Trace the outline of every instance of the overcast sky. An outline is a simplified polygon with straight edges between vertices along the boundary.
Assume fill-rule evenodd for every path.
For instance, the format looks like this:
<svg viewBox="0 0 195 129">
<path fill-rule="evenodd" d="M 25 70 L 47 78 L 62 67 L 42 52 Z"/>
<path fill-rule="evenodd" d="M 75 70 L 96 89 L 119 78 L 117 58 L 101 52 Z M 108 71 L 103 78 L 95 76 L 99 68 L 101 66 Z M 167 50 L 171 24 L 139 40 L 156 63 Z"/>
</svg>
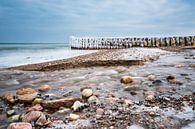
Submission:
<svg viewBox="0 0 195 129">
<path fill-rule="evenodd" d="M 140 36 L 152 36 L 187 35 L 195 35 L 195 0 L 0 0 L 0 42 L 67 42 L 70 36 Z"/>
</svg>

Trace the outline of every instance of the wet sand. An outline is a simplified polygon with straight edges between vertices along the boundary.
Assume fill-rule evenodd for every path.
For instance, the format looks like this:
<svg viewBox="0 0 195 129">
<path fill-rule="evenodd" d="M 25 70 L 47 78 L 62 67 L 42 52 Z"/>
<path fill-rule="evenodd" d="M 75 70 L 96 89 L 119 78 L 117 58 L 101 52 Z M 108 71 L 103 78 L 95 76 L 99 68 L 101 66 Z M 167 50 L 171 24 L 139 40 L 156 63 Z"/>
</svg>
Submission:
<svg viewBox="0 0 195 129">
<path fill-rule="evenodd" d="M 0 74 L 0 90 L 2 95 L 6 92 L 10 92 L 15 96 L 17 96 L 16 90 L 22 88 L 31 88 L 38 92 L 36 98 L 40 98 L 44 100 L 57 100 L 69 97 L 78 97 L 80 102 L 86 105 L 79 110 L 75 111 L 69 107 L 65 107 L 71 110 L 65 110 L 64 108 L 60 107 L 56 109 L 45 107 L 43 103 L 40 103 L 43 107 L 42 113 L 47 116 L 47 120 L 50 119 L 51 124 L 42 126 L 37 126 L 35 121 L 29 122 L 37 128 L 43 128 L 54 129 L 58 127 L 63 129 L 70 128 L 139 128 L 157 128 L 161 129 L 166 128 L 174 128 L 178 129 L 183 128 L 193 128 L 195 117 L 194 105 L 195 91 L 195 50 L 188 50 L 177 52 L 173 52 L 155 51 L 151 49 L 148 55 L 144 57 L 140 54 L 139 56 L 135 54 L 137 50 L 136 50 L 131 53 L 127 50 L 123 50 L 115 52 L 102 51 L 102 55 L 96 55 L 98 59 L 104 60 L 108 57 L 112 57 L 112 60 L 131 60 L 136 59 L 144 61 L 144 65 L 124 65 L 110 66 L 108 65 L 96 67 L 77 67 L 73 69 L 68 68 L 64 70 L 61 68 L 48 67 L 44 70 L 43 64 L 27 69 L 27 66 L 18 67 L 10 69 L 2 70 Z M 32 107 L 32 103 L 26 103 L 19 101 L 17 97 L 16 100 L 12 105 L 4 100 L 6 99 L 1 98 L 0 119 L 0 126 L 6 128 L 8 124 L 7 119 L 12 116 L 6 116 L 7 111 L 14 109 L 16 114 L 26 114 L 28 108 Z M 89 99 L 81 97 L 82 95 L 81 88 L 86 89 L 92 89 L 93 95 L 97 97 L 99 103 L 89 103 Z M 133 82 L 126 84 L 121 83 L 120 79 L 126 76 L 130 76 L 133 78 Z M 45 92 L 41 92 L 37 89 L 44 85 L 49 85 L 51 89 Z M 77 120 L 71 120 L 70 114 L 76 114 L 80 116 Z M 81 57 L 85 60 L 95 58 L 89 55 L 85 58 Z M 148 75 L 154 75 L 154 79 L 149 79 Z M 172 78 L 170 82 L 167 78 Z M 23 70 L 31 70 L 29 71 L 20 71 Z M 118 53 L 118 56 L 114 55 Z"/>
</svg>

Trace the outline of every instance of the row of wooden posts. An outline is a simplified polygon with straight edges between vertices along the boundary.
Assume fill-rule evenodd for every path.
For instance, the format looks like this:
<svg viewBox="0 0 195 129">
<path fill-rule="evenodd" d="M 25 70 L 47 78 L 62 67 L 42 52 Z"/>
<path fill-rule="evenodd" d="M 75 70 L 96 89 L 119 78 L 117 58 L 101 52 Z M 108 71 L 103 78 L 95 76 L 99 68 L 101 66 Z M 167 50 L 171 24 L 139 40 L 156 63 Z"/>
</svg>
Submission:
<svg viewBox="0 0 195 129">
<path fill-rule="evenodd" d="M 195 36 L 177 37 L 170 37 L 156 38 L 158 37 L 152 38 L 138 38 L 120 37 L 75 37 L 71 36 L 70 39 L 70 44 L 72 49 L 121 49 L 135 47 L 156 47 L 181 46 L 195 46 Z"/>
</svg>

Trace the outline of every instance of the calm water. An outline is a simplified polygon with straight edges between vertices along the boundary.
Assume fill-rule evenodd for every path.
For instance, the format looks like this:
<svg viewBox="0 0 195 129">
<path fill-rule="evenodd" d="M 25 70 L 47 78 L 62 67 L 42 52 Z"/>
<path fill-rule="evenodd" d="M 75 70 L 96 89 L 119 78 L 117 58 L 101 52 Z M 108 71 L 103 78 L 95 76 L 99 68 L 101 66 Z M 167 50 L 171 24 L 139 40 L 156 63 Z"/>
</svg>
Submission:
<svg viewBox="0 0 195 129">
<path fill-rule="evenodd" d="M 74 50 L 71 50 L 68 44 L 69 43 L 0 43 L 0 68 L 10 67 L 11 66 L 15 66 L 19 65 L 36 63 L 54 60 L 67 58 L 80 55 L 90 53 L 95 51 Z"/>
</svg>

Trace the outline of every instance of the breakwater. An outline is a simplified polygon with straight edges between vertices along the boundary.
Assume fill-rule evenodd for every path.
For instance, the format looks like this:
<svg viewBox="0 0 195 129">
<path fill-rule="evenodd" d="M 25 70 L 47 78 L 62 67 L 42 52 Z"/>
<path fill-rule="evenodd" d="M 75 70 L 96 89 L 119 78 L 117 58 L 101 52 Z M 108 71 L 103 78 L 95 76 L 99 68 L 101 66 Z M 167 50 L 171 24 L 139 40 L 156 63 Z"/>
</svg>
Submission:
<svg viewBox="0 0 195 129">
<path fill-rule="evenodd" d="M 121 49 L 135 47 L 166 47 L 173 46 L 171 47 L 182 46 L 180 47 L 189 46 L 195 46 L 195 36 L 175 37 L 158 37 L 144 38 L 140 38 L 132 37 L 134 38 L 128 37 L 77 37 L 71 36 L 69 41 L 72 49 Z"/>
</svg>

